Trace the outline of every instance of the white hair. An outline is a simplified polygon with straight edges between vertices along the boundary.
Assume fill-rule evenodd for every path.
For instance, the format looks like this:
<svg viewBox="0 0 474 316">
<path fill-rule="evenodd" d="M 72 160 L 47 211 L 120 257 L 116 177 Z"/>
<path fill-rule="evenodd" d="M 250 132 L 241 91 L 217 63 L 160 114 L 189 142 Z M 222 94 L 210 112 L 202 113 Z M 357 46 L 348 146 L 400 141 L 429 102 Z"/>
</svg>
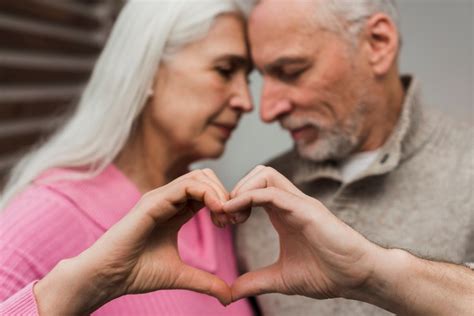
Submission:
<svg viewBox="0 0 474 316">
<path fill-rule="evenodd" d="M 0 200 L 0 209 L 4 208 L 11 199 L 45 171 L 52 168 L 71 168 L 78 171 L 67 178 L 78 179 L 93 177 L 101 172 L 116 158 L 128 139 L 134 124 L 146 103 L 147 93 L 153 84 L 154 77 L 163 58 L 171 56 L 182 46 L 205 36 L 208 32 L 215 18 L 220 14 L 235 12 L 243 15 L 247 13 L 235 0 L 129 0 L 122 10 L 107 42 L 95 66 L 91 77 L 72 116 L 47 142 L 33 150 L 21 160 L 12 170 Z"/>
<path fill-rule="evenodd" d="M 353 43 L 355 43 L 367 19 L 375 13 L 383 13 L 390 17 L 399 31 L 400 27 L 400 21 L 398 8 L 395 0 L 318 0 L 316 16 L 318 22 L 320 26 L 344 36 Z"/>
</svg>

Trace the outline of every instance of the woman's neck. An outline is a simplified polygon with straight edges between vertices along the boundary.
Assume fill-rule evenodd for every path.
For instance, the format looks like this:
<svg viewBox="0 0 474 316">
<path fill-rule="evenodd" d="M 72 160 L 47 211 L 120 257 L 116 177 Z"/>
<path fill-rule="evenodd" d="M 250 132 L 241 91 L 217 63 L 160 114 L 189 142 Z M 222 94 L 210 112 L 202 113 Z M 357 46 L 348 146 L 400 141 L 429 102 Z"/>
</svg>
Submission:
<svg viewBox="0 0 474 316">
<path fill-rule="evenodd" d="M 146 137 L 132 137 L 130 141 L 126 144 L 114 162 L 117 168 L 123 172 L 138 188 L 140 192 L 144 193 L 166 184 L 189 171 L 189 163 L 191 162 L 181 158 L 168 147 L 164 141 L 160 141 L 155 139 L 148 141 Z"/>
</svg>

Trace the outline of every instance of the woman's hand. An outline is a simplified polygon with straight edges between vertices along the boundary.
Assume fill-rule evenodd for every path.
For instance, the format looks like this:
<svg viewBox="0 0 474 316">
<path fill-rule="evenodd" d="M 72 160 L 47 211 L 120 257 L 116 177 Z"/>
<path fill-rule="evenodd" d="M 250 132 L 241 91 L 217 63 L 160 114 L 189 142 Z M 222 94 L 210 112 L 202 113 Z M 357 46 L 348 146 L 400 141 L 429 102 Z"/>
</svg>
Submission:
<svg viewBox="0 0 474 316">
<path fill-rule="evenodd" d="M 136 293 L 144 293 L 162 289 L 187 289 L 214 296 L 223 304 L 228 304 L 232 301 L 230 287 L 222 280 L 211 274 L 184 264 L 179 255 L 177 245 L 177 235 L 180 227 L 192 217 L 197 211 L 206 206 L 214 213 L 222 216 L 222 205 L 228 198 L 228 193 L 210 169 L 193 171 L 157 189 L 145 194 L 134 208 L 90 247 L 78 256 L 61 262 L 43 279 L 35 285 L 34 290 L 40 312 L 46 314 L 79 314 L 90 313 L 109 301 L 122 295 Z"/>
<path fill-rule="evenodd" d="M 261 206 L 266 210 L 273 225 L 279 236 L 280 246 L 280 256 L 274 264 L 256 271 L 249 272 L 238 278 L 232 286 L 233 301 L 244 297 L 273 292 L 302 295 L 320 299 L 344 296 L 348 292 L 363 285 L 371 275 L 373 260 L 372 254 L 383 250 L 369 241 L 337 218 L 318 201 L 302 193 L 287 179 L 272 168 L 262 166 L 258 166 L 239 182 L 231 193 L 231 198 L 224 206 L 224 212 L 231 214 L 256 206 Z"/>
</svg>

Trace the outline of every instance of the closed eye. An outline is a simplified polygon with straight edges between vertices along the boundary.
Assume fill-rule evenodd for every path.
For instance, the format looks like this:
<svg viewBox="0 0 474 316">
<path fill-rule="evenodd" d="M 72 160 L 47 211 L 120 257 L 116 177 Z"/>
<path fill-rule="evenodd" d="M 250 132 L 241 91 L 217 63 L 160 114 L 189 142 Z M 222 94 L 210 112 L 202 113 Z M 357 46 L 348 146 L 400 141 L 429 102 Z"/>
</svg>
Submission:
<svg viewBox="0 0 474 316">
<path fill-rule="evenodd" d="M 251 69 L 251 65 L 249 61 L 245 56 L 235 55 L 225 55 L 221 57 L 217 60 L 215 64 L 214 69 L 218 74 L 221 77 L 226 80 L 230 80 L 236 74 L 241 71 L 243 71 L 247 74 Z"/>
<path fill-rule="evenodd" d="M 236 72 L 236 68 L 232 66 L 228 67 L 222 66 L 216 66 L 215 69 L 218 74 L 223 78 L 227 80 L 227 79 L 231 79 L 235 72 Z"/>
<path fill-rule="evenodd" d="M 263 67 L 263 71 L 269 75 L 277 79 L 285 82 L 292 83 L 298 80 L 307 70 L 311 68 L 313 64 L 313 60 L 303 57 L 280 57 L 275 61 Z"/>
<path fill-rule="evenodd" d="M 273 75 L 279 79 L 283 81 L 290 82 L 298 80 L 301 75 L 308 69 L 308 67 L 304 67 L 304 68 L 288 70 L 279 69 L 275 71 Z"/>
</svg>

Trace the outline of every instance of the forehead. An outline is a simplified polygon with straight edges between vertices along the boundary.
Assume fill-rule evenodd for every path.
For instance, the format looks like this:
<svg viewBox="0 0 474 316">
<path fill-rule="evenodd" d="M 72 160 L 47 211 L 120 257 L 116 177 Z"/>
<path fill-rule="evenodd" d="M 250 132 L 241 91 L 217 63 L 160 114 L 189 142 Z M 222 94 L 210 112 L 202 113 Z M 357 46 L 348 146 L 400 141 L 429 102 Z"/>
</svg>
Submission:
<svg viewBox="0 0 474 316">
<path fill-rule="evenodd" d="M 247 55 L 247 48 L 245 30 L 245 24 L 243 18 L 236 14 L 223 14 L 216 18 L 207 35 L 203 38 L 187 45 L 182 51 L 183 54 L 196 56 L 198 55 L 210 57 L 218 55 L 235 54 L 245 56 Z"/>
<path fill-rule="evenodd" d="M 312 52 L 317 46 L 322 33 L 317 26 L 313 16 L 315 7 L 312 1 L 306 0 L 281 1 L 267 0 L 260 3 L 253 11 L 249 21 L 249 36 L 253 58 L 254 58 L 257 65 L 270 62 L 284 56 L 301 57 Z"/>
</svg>

